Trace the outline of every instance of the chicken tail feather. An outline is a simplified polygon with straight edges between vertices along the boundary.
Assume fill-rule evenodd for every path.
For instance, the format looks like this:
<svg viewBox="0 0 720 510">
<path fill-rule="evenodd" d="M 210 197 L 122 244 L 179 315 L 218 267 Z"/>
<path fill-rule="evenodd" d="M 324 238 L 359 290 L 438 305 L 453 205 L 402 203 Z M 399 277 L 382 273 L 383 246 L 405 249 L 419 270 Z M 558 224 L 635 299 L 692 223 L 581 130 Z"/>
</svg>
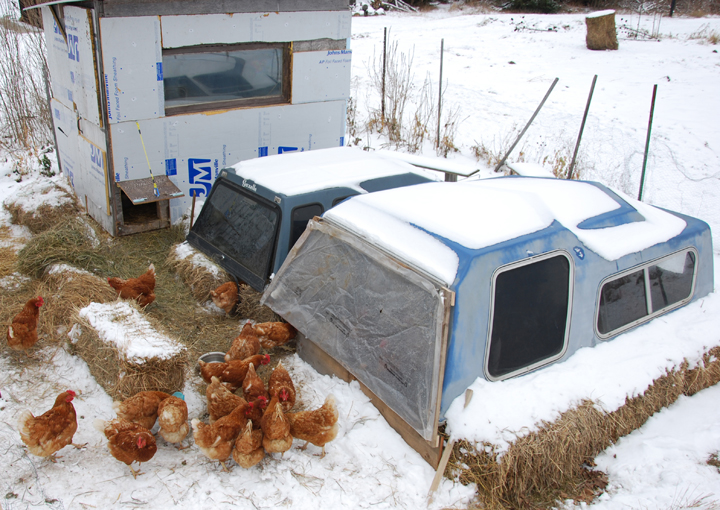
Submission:
<svg viewBox="0 0 720 510">
<path fill-rule="evenodd" d="M 35 418 L 29 410 L 25 410 L 21 412 L 21 413 L 18 419 L 18 430 L 21 435 L 26 435 L 26 436 L 30 434 L 30 429 L 29 431 L 30 422 Z"/>
</svg>

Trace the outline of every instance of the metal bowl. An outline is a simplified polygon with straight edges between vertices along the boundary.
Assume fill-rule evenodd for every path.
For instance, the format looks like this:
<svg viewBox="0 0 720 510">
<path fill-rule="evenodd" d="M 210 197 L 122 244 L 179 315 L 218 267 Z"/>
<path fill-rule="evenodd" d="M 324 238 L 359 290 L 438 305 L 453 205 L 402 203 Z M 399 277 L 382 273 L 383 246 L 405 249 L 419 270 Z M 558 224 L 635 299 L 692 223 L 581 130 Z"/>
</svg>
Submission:
<svg viewBox="0 0 720 510">
<path fill-rule="evenodd" d="M 213 363 L 224 362 L 225 352 L 208 352 L 199 357 L 199 360 L 208 363 Z"/>
</svg>

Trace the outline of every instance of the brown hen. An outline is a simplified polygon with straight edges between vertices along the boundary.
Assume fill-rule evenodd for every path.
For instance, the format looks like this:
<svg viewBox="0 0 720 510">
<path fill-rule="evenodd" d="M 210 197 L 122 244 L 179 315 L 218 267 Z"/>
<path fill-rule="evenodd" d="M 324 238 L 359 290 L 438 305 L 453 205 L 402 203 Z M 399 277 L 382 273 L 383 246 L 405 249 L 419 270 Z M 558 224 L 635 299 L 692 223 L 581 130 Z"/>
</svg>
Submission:
<svg viewBox="0 0 720 510">
<path fill-rule="evenodd" d="M 108 447 L 113 457 L 129 466 L 134 478 L 141 474 L 139 466 L 137 471 L 132 468 L 131 464 L 136 461 L 140 464 L 151 460 L 157 451 L 155 437 L 148 429 L 140 425 L 120 419 L 105 421 L 97 418 L 93 424 L 96 429 L 104 433 L 108 441 Z"/>
<path fill-rule="evenodd" d="M 261 348 L 260 342 L 254 331 L 253 325 L 248 321 L 243 327 L 239 336 L 234 339 L 230 348 L 227 352 L 224 358 L 225 362 L 233 360 L 242 360 L 259 353 Z"/>
<path fill-rule="evenodd" d="M 323 406 L 316 410 L 293 413 L 288 413 L 287 417 L 290 423 L 290 431 L 293 437 L 306 441 L 306 443 L 300 448 L 304 450 L 309 442 L 322 448 L 322 458 L 325 454 L 325 444 L 331 441 L 336 437 L 338 430 L 338 412 L 335 403 L 335 399 L 333 395 L 328 395 Z"/>
<path fill-rule="evenodd" d="M 115 400 L 112 404 L 112 408 L 116 413 L 118 418 L 122 420 L 135 423 L 149 430 L 153 428 L 158 416 L 158 407 L 161 402 L 172 395 L 161 391 L 142 391 L 121 402 Z"/>
<path fill-rule="evenodd" d="M 73 390 L 68 390 L 57 397 L 52 408 L 41 415 L 36 417 L 27 409 L 20 414 L 18 421 L 18 430 L 22 440 L 28 447 L 30 453 L 42 457 L 48 457 L 50 461 L 55 462 L 55 453 L 70 443 L 78 449 L 85 445 L 75 445 L 72 441 L 73 436 L 77 429 L 76 413 L 72 401 L 76 394 Z"/>
<path fill-rule="evenodd" d="M 132 299 L 136 300 L 140 306 L 147 306 L 155 300 L 155 295 L 154 290 L 156 282 L 154 264 L 151 263 L 147 271 L 138 277 L 125 280 L 117 277 L 109 277 L 108 282 L 118 293 L 119 297 L 123 299 Z"/>
<path fill-rule="evenodd" d="M 231 413 L 234 409 L 240 405 L 247 405 L 247 401 L 243 398 L 231 392 L 225 385 L 221 383 L 219 377 L 211 376 L 211 382 L 206 389 L 207 409 L 209 416 L 209 423 L 212 424 L 218 419 Z"/>
<path fill-rule="evenodd" d="M 242 360 L 233 360 L 229 362 L 211 363 L 206 363 L 199 360 L 200 371 L 203 378 L 207 383 L 211 383 L 211 377 L 216 376 L 233 392 L 241 387 L 248 370 L 251 363 L 258 366 L 261 364 L 268 364 L 270 360 L 269 355 L 262 355 L 258 354 Z"/>
<path fill-rule="evenodd" d="M 270 349 L 284 344 L 296 337 L 297 331 L 291 324 L 282 322 L 267 322 L 265 323 L 256 324 L 254 327 L 255 332 L 263 348 Z"/>
<path fill-rule="evenodd" d="M 231 455 L 233 446 L 236 439 L 241 430 L 245 428 L 248 422 L 247 414 L 248 410 L 248 404 L 238 406 L 229 414 L 219 419 L 210 425 L 204 423 L 197 419 L 192 419 L 193 435 L 195 443 L 206 456 L 213 460 L 218 460 L 222 466 L 224 471 L 228 471 L 225 462 Z"/>
<path fill-rule="evenodd" d="M 268 390 L 270 397 L 277 396 L 283 408 L 283 412 L 289 412 L 294 406 L 296 399 L 296 391 L 290 375 L 280 361 L 271 374 L 268 384 Z"/>
<path fill-rule="evenodd" d="M 238 302 L 238 285 L 234 282 L 226 282 L 214 290 L 210 291 L 210 295 L 213 302 L 217 307 L 223 309 L 228 314 L 233 312 Z"/>
<path fill-rule="evenodd" d="M 182 443 L 189 431 L 188 414 L 187 405 L 184 400 L 174 394 L 163 400 L 159 403 L 157 411 L 158 415 L 159 433 L 165 440 L 171 443 Z M 178 449 L 185 449 L 181 445 Z M 180 397 L 183 394 L 179 393 Z"/>
<path fill-rule="evenodd" d="M 266 401 L 269 400 L 269 394 L 265 387 L 265 385 L 260 377 L 256 373 L 253 363 L 250 363 L 245 377 L 243 381 L 243 393 L 246 400 L 250 402 L 255 400 L 260 397 L 264 397 Z"/>
<path fill-rule="evenodd" d="M 263 434 L 262 430 L 253 428 L 253 423 L 249 420 L 246 426 L 236 441 L 232 453 L 232 457 L 238 465 L 246 469 L 250 468 L 260 462 L 266 456 L 262 446 L 263 440 Z"/>
<path fill-rule="evenodd" d="M 25 351 L 35 345 L 38 340 L 37 329 L 37 323 L 39 315 L 39 309 L 44 303 L 43 297 L 38 296 L 27 301 L 22 310 L 14 317 L 12 322 L 8 329 L 7 336 L 8 345 L 12 349 Z"/>
<path fill-rule="evenodd" d="M 282 406 L 277 397 L 275 395 L 270 402 L 266 411 L 261 420 L 261 427 L 263 431 L 263 446 L 266 452 L 271 453 L 279 452 L 283 453 L 291 448 L 293 440 L 291 432 L 290 422 L 283 412 Z"/>
</svg>

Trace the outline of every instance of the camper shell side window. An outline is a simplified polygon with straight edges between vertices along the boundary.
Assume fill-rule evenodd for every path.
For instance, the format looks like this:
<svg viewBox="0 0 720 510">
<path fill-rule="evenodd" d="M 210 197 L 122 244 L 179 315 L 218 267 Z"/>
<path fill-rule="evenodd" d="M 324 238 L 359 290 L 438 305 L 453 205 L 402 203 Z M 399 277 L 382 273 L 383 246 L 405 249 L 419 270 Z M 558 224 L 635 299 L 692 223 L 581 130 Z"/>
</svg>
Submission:
<svg viewBox="0 0 720 510">
<path fill-rule="evenodd" d="M 566 352 L 571 311 L 573 284 L 573 260 L 565 251 L 555 251 L 499 268 L 493 276 L 489 342 L 486 350 L 485 371 L 487 378 L 492 381 L 501 380 L 521 374 L 558 359 Z"/>
<path fill-rule="evenodd" d="M 308 221 L 317 216 L 321 216 L 324 211 L 322 204 L 314 203 L 296 207 L 291 211 L 291 231 L 289 249 L 291 249 L 306 229 Z"/>
<path fill-rule="evenodd" d="M 605 339 L 645 322 L 658 315 L 689 302 L 693 294 L 697 269 L 697 251 L 693 248 L 689 248 L 611 276 L 601 283 L 597 302 L 596 325 L 598 337 Z"/>
<path fill-rule="evenodd" d="M 163 50 L 162 70 L 159 74 L 163 80 L 166 115 L 231 108 L 241 106 L 254 106 L 289 103 L 290 93 L 290 75 L 289 68 L 290 56 L 289 43 L 248 43 L 232 45 L 207 45 L 167 49 Z"/>
</svg>

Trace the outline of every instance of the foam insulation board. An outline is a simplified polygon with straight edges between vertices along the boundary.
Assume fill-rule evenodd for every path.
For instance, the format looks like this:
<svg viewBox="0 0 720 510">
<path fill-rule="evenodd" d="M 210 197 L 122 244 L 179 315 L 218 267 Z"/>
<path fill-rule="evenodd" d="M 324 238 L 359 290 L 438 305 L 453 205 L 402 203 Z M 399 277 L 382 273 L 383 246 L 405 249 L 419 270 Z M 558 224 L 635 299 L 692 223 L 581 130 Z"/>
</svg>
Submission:
<svg viewBox="0 0 720 510">
<path fill-rule="evenodd" d="M 79 165 L 78 148 L 78 132 L 75 112 L 66 106 L 57 99 L 52 98 L 50 104 L 56 140 L 57 144 L 58 156 L 62 171 L 67 177 L 70 183 L 77 193 L 77 189 L 76 185 L 81 185 L 81 179 L 75 180 Z"/>
<path fill-rule="evenodd" d="M 79 157 L 78 174 L 82 183 L 83 190 L 83 195 L 77 194 L 84 204 L 85 199 L 82 195 L 86 196 L 88 201 L 91 201 L 102 208 L 106 217 L 111 214 L 107 174 L 107 156 L 105 151 L 100 147 L 94 144 L 83 136 L 78 136 L 78 153 Z"/>
<path fill-rule="evenodd" d="M 173 48 L 205 44 L 230 44 L 250 42 L 286 42 L 327 38 L 332 39 L 346 39 L 351 37 L 351 11 L 339 12 L 276 12 L 258 13 L 161 16 L 163 48 Z"/>
<path fill-rule="evenodd" d="M 71 70 L 68 47 L 65 35 L 57 23 L 49 7 L 41 7 L 47 52 L 47 58 L 51 84 L 53 93 L 53 98 L 60 102 L 66 107 L 72 110 L 74 107 L 73 86 L 70 77 Z"/>
<path fill-rule="evenodd" d="M 79 117 L 102 127 L 100 113 L 100 105 L 98 97 L 98 77 L 95 63 L 94 36 L 92 17 L 92 10 L 70 6 L 66 6 L 64 10 L 66 31 L 68 43 L 68 61 L 70 65 L 70 78 L 73 88 L 73 96 L 77 111 Z"/>
<path fill-rule="evenodd" d="M 165 118 L 140 121 L 142 135 L 152 170 L 155 175 L 165 174 L 184 193 L 186 197 L 170 200 L 171 220 L 176 223 L 189 209 L 194 191 L 198 197 L 206 197 L 221 169 L 244 160 L 292 151 L 304 151 L 344 145 L 346 109 L 345 100 L 319 103 L 231 110 L 222 113 L 182 115 Z M 112 155 L 115 182 L 149 177 L 148 165 L 136 125 L 130 122 L 111 125 Z"/>
<path fill-rule="evenodd" d="M 350 90 L 352 50 L 331 50 L 327 51 L 293 53 L 292 104 L 339 100 L 347 100 Z"/>
<path fill-rule="evenodd" d="M 164 98 L 160 25 L 160 19 L 156 17 L 100 18 L 104 77 L 107 101 L 106 109 L 109 124 L 144 119 L 157 118 L 164 115 Z"/>
</svg>

